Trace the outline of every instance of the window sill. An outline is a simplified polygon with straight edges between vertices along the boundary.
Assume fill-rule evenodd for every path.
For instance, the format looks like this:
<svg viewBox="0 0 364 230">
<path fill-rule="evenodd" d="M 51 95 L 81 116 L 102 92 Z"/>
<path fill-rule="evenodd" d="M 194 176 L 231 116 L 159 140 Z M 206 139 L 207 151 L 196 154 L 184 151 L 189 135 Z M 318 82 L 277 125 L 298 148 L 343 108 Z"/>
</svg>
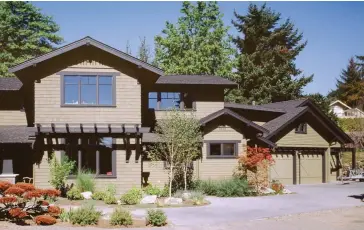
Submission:
<svg viewBox="0 0 364 230">
<path fill-rule="evenodd" d="M 206 159 L 237 159 L 237 156 L 233 155 L 235 156 L 207 156 Z"/>
<path fill-rule="evenodd" d="M 63 107 L 68 108 L 83 108 L 87 107 L 98 108 L 115 108 L 118 106 L 114 105 L 74 105 L 68 104 L 64 104 L 60 106 L 63 108 Z"/>
</svg>

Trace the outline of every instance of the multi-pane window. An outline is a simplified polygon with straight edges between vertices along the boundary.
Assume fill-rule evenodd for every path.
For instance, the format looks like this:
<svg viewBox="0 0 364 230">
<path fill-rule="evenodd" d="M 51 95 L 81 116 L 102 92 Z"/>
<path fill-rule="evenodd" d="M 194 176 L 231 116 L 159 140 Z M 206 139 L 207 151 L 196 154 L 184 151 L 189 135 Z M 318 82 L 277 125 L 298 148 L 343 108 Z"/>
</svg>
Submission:
<svg viewBox="0 0 364 230">
<path fill-rule="evenodd" d="M 161 103 L 160 108 L 162 109 L 179 108 L 180 108 L 180 93 L 178 92 L 162 92 L 161 95 Z"/>
<path fill-rule="evenodd" d="M 95 137 L 84 137 L 80 139 L 78 138 L 66 138 L 65 140 L 66 148 L 65 153 L 67 157 L 71 160 L 76 162 L 76 166 L 72 174 L 76 174 L 81 170 L 89 172 L 98 176 L 116 176 L 116 167 L 114 157 L 115 159 L 115 152 L 112 145 L 112 137 L 105 137 L 101 138 Z"/>
<path fill-rule="evenodd" d="M 176 92 L 149 92 L 148 97 L 148 108 L 151 109 L 158 109 L 165 110 L 174 108 L 178 109 L 182 108 L 191 109 L 193 106 L 192 98 L 186 93 Z"/>
<path fill-rule="evenodd" d="M 295 133 L 306 134 L 307 134 L 307 124 L 305 123 L 301 123 L 296 127 L 295 132 Z"/>
<path fill-rule="evenodd" d="M 66 105 L 101 105 L 99 106 L 113 105 L 115 104 L 113 94 L 114 87 L 113 86 L 113 76 L 85 75 L 65 75 L 63 79 L 63 104 Z"/>
<path fill-rule="evenodd" d="M 213 157 L 224 157 L 228 156 L 232 157 L 237 155 L 237 142 L 209 142 L 211 143 L 207 143 L 207 155 Z"/>
</svg>

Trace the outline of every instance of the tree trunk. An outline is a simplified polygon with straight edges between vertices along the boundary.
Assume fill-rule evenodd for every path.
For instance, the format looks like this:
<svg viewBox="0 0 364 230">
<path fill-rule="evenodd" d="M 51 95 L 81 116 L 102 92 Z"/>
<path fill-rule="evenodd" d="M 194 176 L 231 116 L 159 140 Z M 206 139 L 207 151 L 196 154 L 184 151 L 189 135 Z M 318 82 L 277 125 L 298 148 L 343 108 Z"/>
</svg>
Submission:
<svg viewBox="0 0 364 230">
<path fill-rule="evenodd" d="M 169 189 L 169 197 L 172 197 L 172 188 L 173 174 L 173 166 L 174 165 L 170 164 L 170 174 Z"/>
<path fill-rule="evenodd" d="M 187 191 L 187 173 L 188 167 L 187 169 L 187 164 L 185 164 L 184 167 L 184 190 Z"/>
</svg>

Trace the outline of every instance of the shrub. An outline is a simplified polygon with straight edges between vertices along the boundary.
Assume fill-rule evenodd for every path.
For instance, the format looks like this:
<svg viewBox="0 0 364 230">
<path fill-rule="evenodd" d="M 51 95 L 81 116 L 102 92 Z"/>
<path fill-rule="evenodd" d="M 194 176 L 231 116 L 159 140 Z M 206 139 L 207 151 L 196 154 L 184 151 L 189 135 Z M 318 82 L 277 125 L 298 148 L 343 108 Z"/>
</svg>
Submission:
<svg viewBox="0 0 364 230">
<path fill-rule="evenodd" d="M 78 188 L 74 187 L 70 189 L 67 193 L 67 198 L 70 200 L 83 200 L 84 198 L 81 193 L 81 192 Z"/>
<path fill-rule="evenodd" d="M 43 190 L 39 190 L 43 196 L 45 198 L 43 199 L 55 201 L 57 197 L 61 195 L 61 192 L 59 190 L 53 189 L 41 189 Z"/>
<path fill-rule="evenodd" d="M 74 168 L 75 166 L 75 161 L 69 161 L 67 157 L 68 156 L 64 156 L 63 160 L 60 162 L 53 156 L 50 163 L 50 184 L 57 189 L 61 189 L 65 187 L 66 180 Z"/>
<path fill-rule="evenodd" d="M 4 194 L 9 195 L 13 195 L 20 196 L 25 193 L 25 190 L 19 187 L 13 186 L 11 187 L 9 187 L 4 193 Z"/>
<path fill-rule="evenodd" d="M 69 211 L 69 219 L 70 223 L 75 225 L 76 224 L 83 226 L 88 225 L 96 225 L 102 213 L 96 210 L 95 210 L 94 206 L 83 206 L 79 208 L 73 210 L 73 209 Z"/>
<path fill-rule="evenodd" d="M 61 213 L 61 211 L 60 207 L 56 206 L 49 206 L 48 211 L 50 215 L 54 217 L 58 217 Z"/>
<path fill-rule="evenodd" d="M 35 189 L 34 185 L 29 183 L 28 183 L 21 182 L 17 183 L 13 186 L 18 187 L 24 190 L 25 191 L 31 191 L 35 190 Z"/>
<path fill-rule="evenodd" d="M 211 196 L 216 196 L 217 194 L 218 187 L 218 183 L 215 181 L 208 179 L 210 180 L 205 180 L 197 181 L 195 187 L 196 185 L 196 190 L 201 191 L 205 194 Z"/>
<path fill-rule="evenodd" d="M 38 190 L 29 191 L 24 194 L 23 197 L 24 198 L 28 200 L 30 200 L 34 198 L 39 198 L 43 195 L 42 194 L 41 190 L 36 189 Z"/>
<path fill-rule="evenodd" d="M 168 197 L 169 195 L 169 187 L 167 186 L 163 186 L 165 187 L 161 190 L 160 197 Z"/>
<path fill-rule="evenodd" d="M 129 210 L 125 210 L 120 208 L 115 208 L 110 218 L 110 224 L 114 226 L 120 225 L 119 226 L 123 225 L 125 226 L 132 225 L 133 223 L 132 216 Z"/>
<path fill-rule="evenodd" d="M 151 185 L 153 184 L 148 184 L 147 186 L 143 188 L 144 193 L 145 193 L 149 195 L 158 195 L 156 196 L 160 197 L 162 193 L 162 189 L 161 189 L 156 186 Z"/>
<path fill-rule="evenodd" d="M 216 195 L 220 197 L 240 197 L 250 195 L 250 191 L 251 191 L 249 186 L 247 180 L 235 178 L 224 180 L 218 182 L 218 187 Z"/>
<path fill-rule="evenodd" d="M 164 212 L 163 210 L 158 209 L 152 210 L 154 209 L 147 211 L 147 216 L 146 218 L 148 225 L 155 226 L 163 226 L 167 224 L 167 217 Z"/>
<path fill-rule="evenodd" d="M 114 195 L 110 194 L 106 194 L 106 196 L 104 198 L 104 203 L 107 204 L 116 204 L 117 202 L 117 200 Z"/>
<path fill-rule="evenodd" d="M 76 178 L 76 186 L 80 191 L 81 192 L 85 192 L 87 191 L 94 192 L 95 188 L 95 180 L 93 175 L 89 172 L 85 171 L 80 171 L 82 172 L 79 172 Z"/>
<path fill-rule="evenodd" d="M 39 215 L 41 216 L 36 216 L 34 219 L 35 223 L 38 225 L 52 225 L 56 223 L 56 219 L 54 217 L 47 215 Z"/>
<path fill-rule="evenodd" d="M 284 193 L 283 192 L 284 187 L 282 183 L 277 180 L 273 180 L 271 186 L 271 188 L 276 192 L 274 193 L 280 194 Z"/>
<path fill-rule="evenodd" d="M 69 212 L 68 212 L 63 209 L 62 209 L 60 214 L 59 216 L 59 220 L 60 218 L 61 222 L 69 222 Z"/>
<path fill-rule="evenodd" d="M 139 203 L 142 198 L 142 190 L 138 188 L 132 188 L 121 197 L 122 202 L 128 205 L 134 205 Z"/>
<path fill-rule="evenodd" d="M 1 197 L 0 199 L 0 203 L 5 205 L 17 202 L 17 198 L 12 196 L 10 197 Z"/>
<path fill-rule="evenodd" d="M 115 196 L 116 192 L 116 186 L 113 184 L 109 184 L 106 189 L 105 192 L 106 193 L 108 193 L 114 196 Z"/>
<path fill-rule="evenodd" d="M 17 219 L 21 219 L 27 216 L 28 216 L 28 215 L 26 211 L 22 211 L 24 210 L 21 208 L 13 208 L 9 210 L 9 215 L 13 218 Z"/>
<path fill-rule="evenodd" d="M 104 198 L 106 195 L 106 193 L 102 191 L 98 191 L 92 194 L 92 199 L 95 200 L 104 200 Z"/>
<path fill-rule="evenodd" d="M 193 202 L 194 205 L 200 205 L 204 204 L 206 200 L 205 199 L 205 195 L 200 191 L 190 191 L 191 195 L 189 199 Z"/>
<path fill-rule="evenodd" d="M 13 185 L 9 182 L 7 181 L 0 181 L 0 194 L 4 194 L 2 193 Z"/>
</svg>

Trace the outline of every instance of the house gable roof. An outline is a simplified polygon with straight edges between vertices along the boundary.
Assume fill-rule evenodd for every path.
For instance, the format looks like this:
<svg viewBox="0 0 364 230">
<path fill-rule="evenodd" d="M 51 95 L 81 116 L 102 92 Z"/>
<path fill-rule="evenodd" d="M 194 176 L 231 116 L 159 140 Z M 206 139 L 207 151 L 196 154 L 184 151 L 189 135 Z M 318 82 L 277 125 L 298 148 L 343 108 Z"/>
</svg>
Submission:
<svg viewBox="0 0 364 230">
<path fill-rule="evenodd" d="M 162 70 L 154 66 L 142 61 L 119 50 L 105 44 L 92 38 L 87 36 L 87 37 L 81 39 L 54 50 L 50 52 L 35 58 L 28 60 L 13 67 L 9 69 L 9 72 L 14 73 L 52 58 L 80 47 L 85 46 L 91 46 L 95 47 L 115 56 L 130 62 L 141 67 L 146 69 L 159 75 L 163 74 Z"/>
<path fill-rule="evenodd" d="M 19 126 L 0 126 L 0 144 L 3 143 L 30 143 L 34 142 L 30 138 L 33 133 L 34 135 L 35 128 L 33 127 Z"/>
<path fill-rule="evenodd" d="M 339 100 L 337 100 L 335 101 L 331 103 L 330 102 L 330 106 L 332 106 L 336 104 L 339 104 L 347 109 L 352 109 L 352 108 L 341 101 Z"/>
</svg>

